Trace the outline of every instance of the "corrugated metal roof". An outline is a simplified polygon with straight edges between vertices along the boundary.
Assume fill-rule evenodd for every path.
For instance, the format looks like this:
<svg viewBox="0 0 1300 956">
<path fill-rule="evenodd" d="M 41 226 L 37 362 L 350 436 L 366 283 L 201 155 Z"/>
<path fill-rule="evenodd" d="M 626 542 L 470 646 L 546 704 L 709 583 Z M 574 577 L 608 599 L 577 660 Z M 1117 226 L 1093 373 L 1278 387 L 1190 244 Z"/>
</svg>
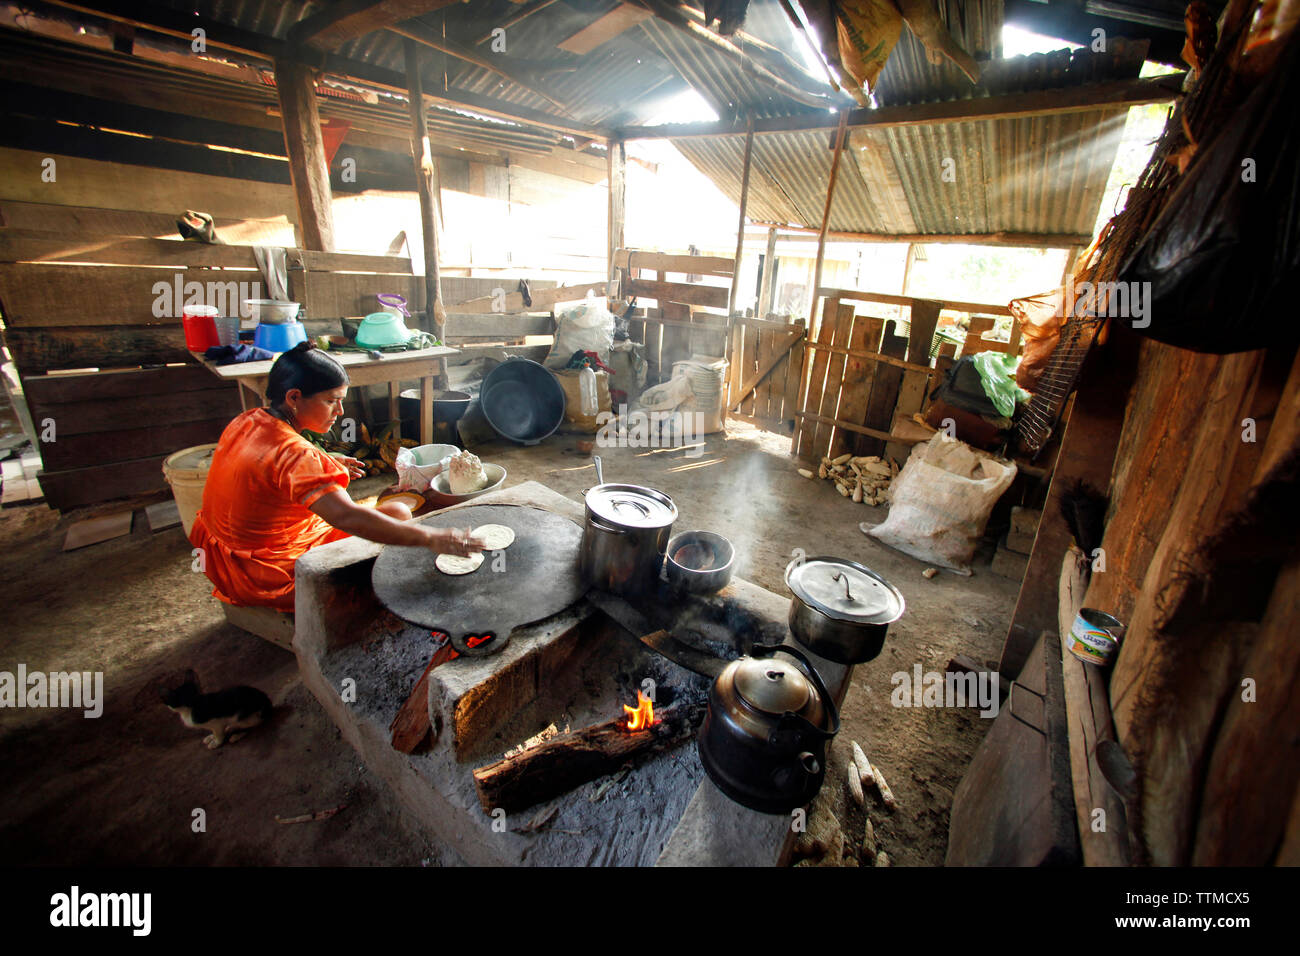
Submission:
<svg viewBox="0 0 1300 956">
<path fill-rule="evenodd" d="M 977 235 L 1001 232 L 1090 235 L 1124 127 L 1127 110 L 1112 108 L 1066 114 L 852 130 L 843 158 L 828 224 L 832 232 Z M 880 76 L 875 94 L 881 106 L 980 97 L 1063 88 L 1138 77 L 1147 44 L 1112 37 L 1107 52 L 1065 51 L 1004 59 L 999 58 L 1002 0 L 970 0 L 959 18 L 954 0 L 948 0 L 949 20 L 964 23 L 958 35 L 981 64 L 980 84 L 973 84 L 947 60 L 931 64 L 918 40 L 906 29 Z M 823 131 L 756 135 L 747 214 L 754 220 L 820 227 L 835 136 Z M 744 136 L 678 139 L 675 146 L 731 199 L 740 202 Z"/>
<path fill-rule="evenodd" d="M 855 130 L 841 172 L 829 225 L 841 232 L 982 234 L 996 232 L 1089 233 L 1124 123 L 1124 111 L 1111 109 L 1062 115 Z M 418 17 L 417 28 L 475 54 L 514 77 L 426 47 L 423 52 L 430 84 L 599 128 L 636 125 L 652 117 L 662 98 L 693 86 L 724 120 L 807 115 L 817 109 L 755 75 L 715 47 L 658 18 L 648 18 L 581 56 L 559 49 L 559 44 L 619 4 L 619 0 L 559 0 L 506 28 L 507 51 L 498 55 L 482 39 L 522 9 L 510 0 L 473 0 Z M 1113 38 L 1105 55 L 1077 51 L 1000 60 L 1003 0 L 938 0 L 941 14 L 983 68 L 976 86 L 945 60 L 933 64 L 907 29 L 880 76 L 875 96 L 882 106 L 1053 89 L 1137 76 L 1146 47 Z M 807 132 L 756 136 L 751 218 L 813 226 L 821 221 L 833 136 Z M 800 69 L 802 37 L 794 31 L 778 0 L 752 0 L 743 30 L 729 41 L 804 90 L 830 90 L 818 78 Z M 155 0 L 178 12 L 283 40 L 295 24 L 330 5 L 302 0 Z M 501 123 L 441 108 L 430 112 L 436 129 L 461 128 L 474 142 L 542 148 L 559 142 L 558 134 L 529 123 Z M 680 140 L 677 147 L 735 201 L 739 196 L 744 136 Z M 401 36 L 379 30 L 342 44 L 338 55 L 399 73 L 406 69 Z"/>
<path fill-rule="evenodd" d="M 623 0 L 559 0 L 506 29 L 507 52 L 491 53 L 489 43 L 477 44 L 497 24 L 507 22 L 521 7 L 510 0 L 474 0 L 440 9 L 410 21 L 432 37 L 447 40 L 492 62 L 499 55 L 501 66 L 524 82 L 514 82 L 491 70 L 428 48 L 424 51 L 436 83 L 450 91 L 461 90 L 596 127 L 633 126 L 648 120 L 658 99 L 693 87 L 723 116 L 794 116 L 812 108 L 747 75 L 731 58 L 655 17 L 631 28 L 581 56 L 557 48 L 559 44 L 617 6 Z M 189 11 L 250 31 L 284 39 L 293 25 L 329 5 L 298 0 L 276 3 L 254 0 L 162 0 L 174 9 Z M 403 39 L 393 32 L 377 31 L 346 42 L 336 52 L 339 56 L 404 73 Z M 797 61 L 794 36 L 777 0 L 752 0 L 745 30 L 754 24 L 757 39 Z M 791 75 L 796 82 L 831 95 L 830 87 L 813 78 Z M 772 54 L 760 49 L 747 51 L 770 66 Z M 566 106 L 565 110 L 528 87 L 540 90 Z M 743 39 L 731 38 L 737 46 L 745 47 Z"/>
</svg>

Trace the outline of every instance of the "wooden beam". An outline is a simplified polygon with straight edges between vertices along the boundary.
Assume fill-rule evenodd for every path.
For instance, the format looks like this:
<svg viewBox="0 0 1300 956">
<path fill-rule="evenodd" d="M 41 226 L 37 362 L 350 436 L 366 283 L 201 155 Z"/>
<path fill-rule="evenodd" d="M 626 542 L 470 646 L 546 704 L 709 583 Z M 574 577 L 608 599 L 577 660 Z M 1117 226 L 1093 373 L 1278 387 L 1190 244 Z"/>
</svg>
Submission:
<svg viewBox="0 0 1300 956">
<path fill-rule="evenodd" d="M 400 26 L 392 26 L 387 29 L 393 33 L 498 75 L 555 106 L 567 117 L 573 111 L 569 105 L 534 85 L 535 81 L 502 64 L 499 58 L 488 58 L 447 39 L 436 36 L 421 26 L 408 24 Z"/>
<path fill-rule="evenodd" d="M 508 30 L 512 26 L 516 25 L 533 14 L 552 5 L 557 0 L 531 0 L 531 2 L 523 3 L 515 13 L 498 23 L 493 24 L 492 28 L 475 39 L 474 44 L 479 45 L 491 39 L 496 29 Z M 521 3 L 521 0 L 513 0 L 513 2 Z"/>
<path fill-rule="evenodd" d="M 750 181 L 753 140 L 752 124 L 746 139 L 742 170 L 742 185 L 739 204 L 736 248 L 728 304 L 728 315 L 735 315 L 741 263 L 743 252 L 745 225 L 745 218 Z"/>
<path fill-rule="evenodd" d="M 1040 248 L 1072 248 L 1090 243 L 1091 237 L 1080 234 L 1002 232 L 963 234 L 885 233 L 833 231 L 827 233 L 827 240 L 870 243 L 953 243 L 979 245 L 995 245 Z M 813 227 L 756 220 L 751 225 L 777 229 L 797 235 L 783 237 L 788 240 L 800 241 L 806 239 L 811 242 L 820 231 Z"/>
<path fill-rule="evenodd" d="M 762 272 L 760 279 L 760 297 L 756 317 L 763 320 L 771 310 L 771 305 L 774 293 L 777 274 L 776 250 L 777 232 L 776 228 L 769 228 Z"/>
<path fill-rule="evenodd" d="M 753 59 L 729 40 L 715 34 L 694 18 L 689 16 L 680 8 L 663 0 L 635 0 L 661 20 L 678 30 L 694 38 L 729 60 L 750 77 L 794 100 L 805 105 L 826 109 L 834 107 L 837 101 L 829 95 L 809 91 L 792 83 Z"/>
<path fill-rule="evenodd" d="M 825 244 L 833 198 L 838 175 L 839 162 L 847 137 L 847 114 L 841 113 L 830 170 L 829 180 L 820 230 L 812 284 L 814 289 L 809 320 L 809 328 L 811 328 L 816 317 L 817 299 L 816 290 L 819 288 L 824 264 Z"/>
<path fill-rule="evenodd" d="M 896 442 L 914 444 L 929 439 L 910 435 L 894 435 L 889 432 L 805 411 L 798 411 L 794 413 L 801 419 L 834 426 L 888 442 Z"/>
<path fill-rule="evenodd" d="M 439 250 L 440 190 L 436 165 L 432 158 L 425 112 L 418 47 L 414 41 L 407 39 L 403 41 L 405 71 L 408 78 L 408 97 L 411 121 L 411 149 L 416 173 L 423 242 L 425 299 L 428 319 L 428 330 L 436 332 L 441 338 L 445 321 L 445 312 L 442 301 L 439 267 Z"/>
<path fill-rule="evenodd" d="M 917 126 L 964 121 L 978 121 L 1105 110 L 1121 110 L 1131 106 L 1173 101 L 1181 96 L 1181 85 L 1185 74 L 1180 73 L 1160 77 L 1126 80 L 1054 90 L 1047 90 L 968 99 L 847 111 L 849 128 Z M 649 138 L 660 139 L 744 135 L 748 128 L 737 120 L 709 123 L 667 124 L 650 127 L 625 127 L 618 132 L 625 139 Z M 837 117 L 833 113 L 822 112 L 806 115 L 758 119 L 754 122 L 756 134 L 831 130 L 837 127 Z"/>
<path fill-rule="evenodd" d="M 335 252 L 329 167 L 322 137 L 313 71 L 303 64 L 279 59 L 275 66 L 275 77 L 283 121 L 285 142 L 292 184 L 295 193 L 304 248 L 324 252 Z"/>
<path fill-rule="evenodd" d="M 622 3 L 557 45 L 560 50 L 584 56 L 601 45 L 653 16 L 651 12 L 629 3 Z"/>
<path fill-rule="evenodd" d="M 345 79 L 349 79 L 379 90 L 404 94 L 408 86 L 405 76 L 397 71 L 318 50 L 308 45 L 294 45 L 271 36 L 240 29 L 221 22 L 198 18 L 156 3 L 138 2 L 51 0 L 56 6 L 116 22 L 131 24 L 137 28 L 181 39 L 188 44 L 194 39 L 191 32 L 196 26 L 205 29 L 208 46 L 270 63 L 280 60 L 304 63 Z M 430 101 L 472 110 L 485 115 L 578 137 L 605 138 L 609 131 L 527 107 L 502 102 L 469 91 L 450 89 L 425 93 Z"/>
<path fill-rule="evenodd" d="M 617 251 L 623 248 L 625 240 L 626 194 L 626 145 L 620 140 L 607 141 L 608 197 L 607 222 L 608 277 L 611 283 L 616 279 L 616 271 Z"/>
<path fill-rule="evenodd" d="M 615 251 L 616 264 L 627 272 L 634 268 L 665 273 L 676 273 L 686 275 L 709 275 L 729 278 L 734 273 L 734 260 L 723 257 L 678 255 L 645 250 L 620 248 Z"/>
<path fill-rule="evenodd" d="M 291 44 L 308 44 L 320 50 L 331 51 L 350 40 L 461 1 L 457 0 L 334 0 L 319 12 L 295 24 L 289 31 L 288 39 Z"/>
<path fill-rule="evenodd" d="M 1082 607 L 1087 586 L 1086 559 L 1078 549 L 1071 547 L 1064 556 L 1058 590 L 1058 635 L 1063 672 L 1072 785 L 1083 861 L 1086 866 L 1131 866 L 1126 808 L 1113 786 L 1106 780 L 1097 759 L 1097 745 L 1103 741 L 1114 741 L 1115 736 L 1105 674 L 1100 668 L 1083 662 L 1068 651 L 1069 631 L 1078 610 Z M 1104 810 L 1106 826 L 1099 830 L 1093 827 L 1096 809 Z"/>
<path fill-rule="evenodd" d="M 820 297 L 832 297 L 852 301 L 869 302 L 913 307 L 917 301 L 925 301 L 914 297 L 863 291 L 823 287 L 816 290 L 816 295 Z M 962 312 L 992 315 L 1012 315 L 1008 305 L 953 301 L 943 301 L 942 309 Z"/>
<path fill-rule="evenodd" d="M 659 280 L 631 279 L 624 282 L 624 293 L 646 298 L 652 298 L 661 303 L 672 302 L 712 309 L 726 309 L 728 304 L 728 290 L 722 287 L 685 283 L 678 283 Z"/>
</svg>

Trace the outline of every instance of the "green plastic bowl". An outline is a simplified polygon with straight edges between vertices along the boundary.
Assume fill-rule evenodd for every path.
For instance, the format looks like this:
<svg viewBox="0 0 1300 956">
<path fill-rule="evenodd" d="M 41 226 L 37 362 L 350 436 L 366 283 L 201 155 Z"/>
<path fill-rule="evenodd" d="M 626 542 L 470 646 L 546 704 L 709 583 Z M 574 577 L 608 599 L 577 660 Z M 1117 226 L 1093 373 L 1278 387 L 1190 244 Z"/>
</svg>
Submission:
<svg viewBox="0 0 1300 956">
<path fill-rule="evenodd" d="M 383 348 L 405 344 L 414 333 L 405 327 L 400 316 L 387 312 L 378 312 L 367 315 L 359 326 L 356 337 L 356 345 L 365 348 Z"/>
</svg>

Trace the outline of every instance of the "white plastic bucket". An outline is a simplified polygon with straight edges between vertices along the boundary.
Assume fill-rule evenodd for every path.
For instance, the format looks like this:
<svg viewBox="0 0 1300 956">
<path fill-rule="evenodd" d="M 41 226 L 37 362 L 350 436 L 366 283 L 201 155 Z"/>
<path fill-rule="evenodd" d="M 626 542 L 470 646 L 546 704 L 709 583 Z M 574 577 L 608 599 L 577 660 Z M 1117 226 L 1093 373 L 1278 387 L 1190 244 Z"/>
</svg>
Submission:
<svg viewBox="0 0 1300 956">
<path fill-rule="evenodd" d="M 188 447 L 167 457 L 163 464 L 163 473 L 173 492 L 185 534 L 188 538 L 197 513 L 202 505 L 203 492 L 216 443 Z"/>
</svg>

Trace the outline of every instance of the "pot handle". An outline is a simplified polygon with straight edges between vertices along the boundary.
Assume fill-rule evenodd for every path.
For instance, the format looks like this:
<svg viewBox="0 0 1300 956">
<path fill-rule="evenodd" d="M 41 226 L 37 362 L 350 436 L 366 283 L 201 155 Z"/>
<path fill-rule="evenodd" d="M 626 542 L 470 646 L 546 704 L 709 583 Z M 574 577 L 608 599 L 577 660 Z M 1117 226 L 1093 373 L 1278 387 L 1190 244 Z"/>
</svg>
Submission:
<svg viewBox="0 0 1300 956">
<path fill-rule="evenodd" d="M 814 726 L 811 722 L 801 717 L 797 717 L 827 740 L 837 734 L 840 727 L 839 714 L 831 695 L 817 670 L 806 655 L 796 648 L 785 644 L 776 644 L 772 645 L 754 645 L 750 655 L 758 657 L 771 656 L 778 652 L 783 652 L 795 658 L 803 665 L 801 669 L 807 674 L 820 694 L 828 710 L 830 727 L 828 731 Z"/>
<path fill-rule="evenodd" d="M 626 535 L 631 533 L 630 529 L 616 527 L 604 524 L 595 517 L 589 515 L 587 520 L 589 525 L 596 530 L 617 535 Z"/>
<path fill-rule="evenodd" d="M 595 468 L 596 477 L 597 481 L 597 485 L 604 485 L 602 462 L 600 456 L 593 456 L 592 460 Z"/>
</svg>

